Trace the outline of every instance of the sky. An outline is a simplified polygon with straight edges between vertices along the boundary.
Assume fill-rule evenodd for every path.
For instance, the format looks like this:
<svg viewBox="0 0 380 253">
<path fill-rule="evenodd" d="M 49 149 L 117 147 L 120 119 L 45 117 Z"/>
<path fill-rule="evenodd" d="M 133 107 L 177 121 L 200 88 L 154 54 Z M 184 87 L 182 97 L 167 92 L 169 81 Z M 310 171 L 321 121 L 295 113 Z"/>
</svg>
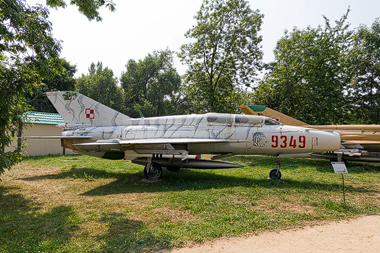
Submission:
<svg viewBox="0 0 380 253">
<path fill-rule="evenodd" d="M 178 52 L 181 45 L 192 42 L 183 35 L 197 22 L 194 18 L 204 0 L 113 0 L 116 5 L 116 11 L 112 12 L 104 8 L 100 10 L 103 22 L 90 21 L 73 6 L 69 6 L 64 9 L 50 9 L 49 19 L 53 25 L 53 34 L 55 38 L 62 41 L 62 51 L 61 56 L 77 67 L 76 77 L 87 74 L 91 63 L 103 62 L 103 66 L 112 69 L 116 77 L 120 78 L 121 74 L 126 71 L 126 64 L 128 60 L 133 59 L 137 61 L 144 58 L 155 50 L 169 49 Z M 351 29 L 357 28 L 360 24 L 370 26 L 380 15 L 380 1 L 374 0 L 249 0 L 251 9 L 258 9 L 264 16 L 262 28 L 259 34 L 264 38 L 261 44 L 264 55 L 263 61 L 267 63 L 274 60 L 273 52 L 277 41 L 283 36 L 285 29 L 290 31 L 295 27 L 303 29 L 309 26 L 314 27 L 324 24 L 323 14 L 329 19 L 331 24 L 342 17 L 350 6 L 351 11 L 348 17 Z M 187 66 L 181 64 L 179 59 L 175 56 L 174 65 L 180 75 L 185 73 Z M 26 0 L 27 4 L 32 5 L 38 3 L 45 5 L 46 0 Z"/>
</svg>

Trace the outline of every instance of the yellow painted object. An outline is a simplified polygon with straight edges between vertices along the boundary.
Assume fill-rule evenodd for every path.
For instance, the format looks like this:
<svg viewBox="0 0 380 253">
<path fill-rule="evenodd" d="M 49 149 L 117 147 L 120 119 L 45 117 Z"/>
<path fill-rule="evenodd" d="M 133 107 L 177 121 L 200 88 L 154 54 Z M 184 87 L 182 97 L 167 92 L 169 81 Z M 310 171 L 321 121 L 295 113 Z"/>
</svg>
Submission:
<svg viewBox="0 0 380 253">
<path fill-rule="evenodd" d="M 265 106 L 249 105 L 251 106 L 240 106 L 241 109 L 245 114 L 252 115 L 266 116 L 275 119 L 280 122 L 287 125 L 298 126 L 302 126 L 309 125 L 304 122 L 300 121 L 296 119 L 274 110 Z"/>
</svg>

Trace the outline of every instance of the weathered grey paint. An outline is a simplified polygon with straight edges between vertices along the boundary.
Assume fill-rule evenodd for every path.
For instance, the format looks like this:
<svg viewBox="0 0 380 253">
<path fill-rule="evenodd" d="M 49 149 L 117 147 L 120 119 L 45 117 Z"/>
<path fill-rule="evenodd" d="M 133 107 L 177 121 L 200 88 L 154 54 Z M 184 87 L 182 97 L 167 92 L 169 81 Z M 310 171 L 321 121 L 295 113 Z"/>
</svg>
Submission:
<svg viewBox="0 0 380 253">
<path fill-rule="evenodd" d="M 107 152 L 126 152 L 126 159 L 135 159 L 146 153 L 156 154 L 156 153 L 181 155 L 202 154 L 268 154 L 272 155 L 294 153 L 319 152 L 339 149 L 340 139 L 338 134 L 299 127 L 283 125 L 269 118 L 261 116 L 211 113 L 198 115 L 183 115 L 134 119 L 122 114 L 79 93 L 78 92 L 48 92 L 47 96 L 65 121 L 63 136 L 67 138 L 74 137 L 91 137 L 91 139 L 71 139 L 73 149 L 77 152 L 101 157 Z M 295 145 L 289 146 L 289 140 L 293 140 Z M 170 145 L 171 148 L 165 148 L 161 145 Z M 277 137 L 277 146 L 273 144 Z M 299 144 L 304 138 L 305 141 Z"/>
</svg>

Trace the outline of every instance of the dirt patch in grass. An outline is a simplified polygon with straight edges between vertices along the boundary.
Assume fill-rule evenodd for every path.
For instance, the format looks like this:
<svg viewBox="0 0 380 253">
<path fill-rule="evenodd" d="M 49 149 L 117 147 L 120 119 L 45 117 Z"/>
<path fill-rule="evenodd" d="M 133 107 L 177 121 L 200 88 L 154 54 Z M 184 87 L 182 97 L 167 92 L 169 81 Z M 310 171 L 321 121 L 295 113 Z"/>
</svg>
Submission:
<svg viewBox="0 0 380 253">
<path fill-rule="evenodd" d="M 311 206 L 302 204 L 301 201 L 293 199 L 293 201 L 288 201 L 284 202 L 279 200 L 273 199 L 264 199 L 252 207 L 253 210 L 264 210 L 268 213 L 272 215 L 280 215 L 285 211 L 297 213 L 302 214 L 311 214 L 315 212 L 316 207 Z"/>
<path fill-rule="evenodd" d="M 157 215 L 162 217 L 167 218 L 171 221 L 169 222 L 176 223 L 182 221 L 191 221 L 197 219 L 196 217 L 192 215 L 185 211 L 180 210 L 172 209 L 169 208 L 164 206 L 160 206 L 160 207 L 154 209 L 153 212 Z"/>
</svg>

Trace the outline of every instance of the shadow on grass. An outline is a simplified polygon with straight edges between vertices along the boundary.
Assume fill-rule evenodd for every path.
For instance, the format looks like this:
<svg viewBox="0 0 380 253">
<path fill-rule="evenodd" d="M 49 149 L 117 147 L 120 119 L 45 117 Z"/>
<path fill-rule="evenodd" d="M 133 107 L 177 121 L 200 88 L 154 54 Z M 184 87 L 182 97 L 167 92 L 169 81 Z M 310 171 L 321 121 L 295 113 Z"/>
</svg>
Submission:
<svg viewBox="0 0 380 253">
<path fill-rule="evenodd" d="M 276 180 L 251 178 L 247 177 L 240 177 L 228 175 L 220 175 L 207 172 L 207 170 L 184 169 L 177 173 L 172 173 L 165 170 L 161 180 L 156 182 L 148 183 L 143 182 L 143 172 L 139 172 L 131 173 L 127 171 L 119 172 L 112 172 L 104 170 L 88 168 L 73 168 L 59 173 L 25 178 L 21 178 L 18 180 L 32 181 L 49 179 L 50 180 L 63 179 L 91 181 L 94 180 L 111 178 L 117 180 L 112 182 L 95 188 L 82 194 L 85 196 L 100 196 L 112 194 L 138 193 L 149 192 L 185 191 L 187 190 L 201 190 L 236 187 L 259 187 L 283 189 L 300 189 L 311 190 L 336 191 L 341 189 L 341 185 L 328 183 L 316 182 L 309 179 L 303 181 L 288 179 Z M 378 192 L 378 191 L 361 188 L 349 187 L 352 192 Z"/>
<path fill-rule="evenodd" d="M 116 213 L 106 213 L 100 219 L 100 221 L 109 225 L 107 233 L 96 238 L 99 240 L 108 242 L 102 251 L 107 252 L 140 252 L 157 250 L 170 247 L 173 237 L 164 233 L 157 236 L 146 230 L 147 225 L 140 221 L 132 220 L 125 218 L 126 214 Z"/>
<path fill-rule="evenodd" d="M 292 169 L 301 169 L 304 167 L 315 167 L 317 171 L 325 173 L 329 173 L 333 174 L 335 173 L 332 166 L 330 161 L 325 159 L 320 159 L 309 157 L 311 158 L 281 158 L 281 170 Z M 266 156 L 260 156 L 248 157 L 240 156 L 235 156 L 230 159 L 229 157 L 228 161 L 238 163 L 245 163 L 249 166 L 255 166 L 264 164 L 269 167 L 274 167 L 275 163 L 274 157 Z M 347 167 L 350 173 L 380 173 L 380 163 L 372 162 L 357 162 L 347 161 Z"/>
<path fill-rule="evenodd" d="M 79 160 L 82 155 L 76 154 L 57 155 L 56 155 L 50 154 L 49 155 L 41 156 L 27 156 L 23 158 L 23 161 L 39 161 L 49 159 L 49 158 L 54 159 L 62 159 L 60 158 L 67 160 L 72 160 L 74 161 Z"/>
<path fill-rule="evenodd" d="M 10 190 L 11 192 L 22 188 L 8 187 L 0 187 L 0 252 L 70 252 L 72 245 L 71 241 L 78 236 L 80 236 L 81 230 L 80 225 L 85 222 L 71 206 L 57 206 L 46 212 L 41 210 L 42 206 L 34 202 L 33 199 L 27 199 L 20 194 L 9 194 Z M 146 226 L 143 222 L 125 218 L 125 214 L 115 213 L 106 213 L 98 221 L 105 224 L 108 229 L 106 233 L 97 238 L 106 243 L 100 247 L 102 252 L 141 252 L 145 249 L 160 249 L 169 247 L 173 238 L 165 234 L 156 236 L 144 230 Z M 89 245 L 90 248 L 95 245 Z"/>
<path fill-rule="evenodd" d="M 69 220 L 74 214 L 70 206 L 58 206 L 47 212 L 40 212 L 41 206 L 32 199 L 27 199 L 20 194 L 10 194 L 9 191 L 18 190 L 13 188 L 0 186 L 0 229 L 1 241 L 6 243 L 0 243 L 0 252 L 52 252 L 60 248 L 70 240 L 74 232 L 80 228 L 77 225 Z"/>
<path fill-rule="evenodd" d="M 92 168 L 83 167 L 79 168 L 74 167 L 54 174 L 49 174 L 38 176 L 23 178 L 18 178 L 18 180 L 31 181 L 35 181 L 49 179 L 53 180 L 54 179 L 84 179 L 89 181 L 97 179 L 104 179 L 109 178 L 122 179 L 126 177 L 130 177 L 132 178 L 137 177 L 141 178 L 142 173 L 132 173 L 127 171 L 119 172 L 113 172 L 109 170 L 96 169 Z"/>
</svg>

